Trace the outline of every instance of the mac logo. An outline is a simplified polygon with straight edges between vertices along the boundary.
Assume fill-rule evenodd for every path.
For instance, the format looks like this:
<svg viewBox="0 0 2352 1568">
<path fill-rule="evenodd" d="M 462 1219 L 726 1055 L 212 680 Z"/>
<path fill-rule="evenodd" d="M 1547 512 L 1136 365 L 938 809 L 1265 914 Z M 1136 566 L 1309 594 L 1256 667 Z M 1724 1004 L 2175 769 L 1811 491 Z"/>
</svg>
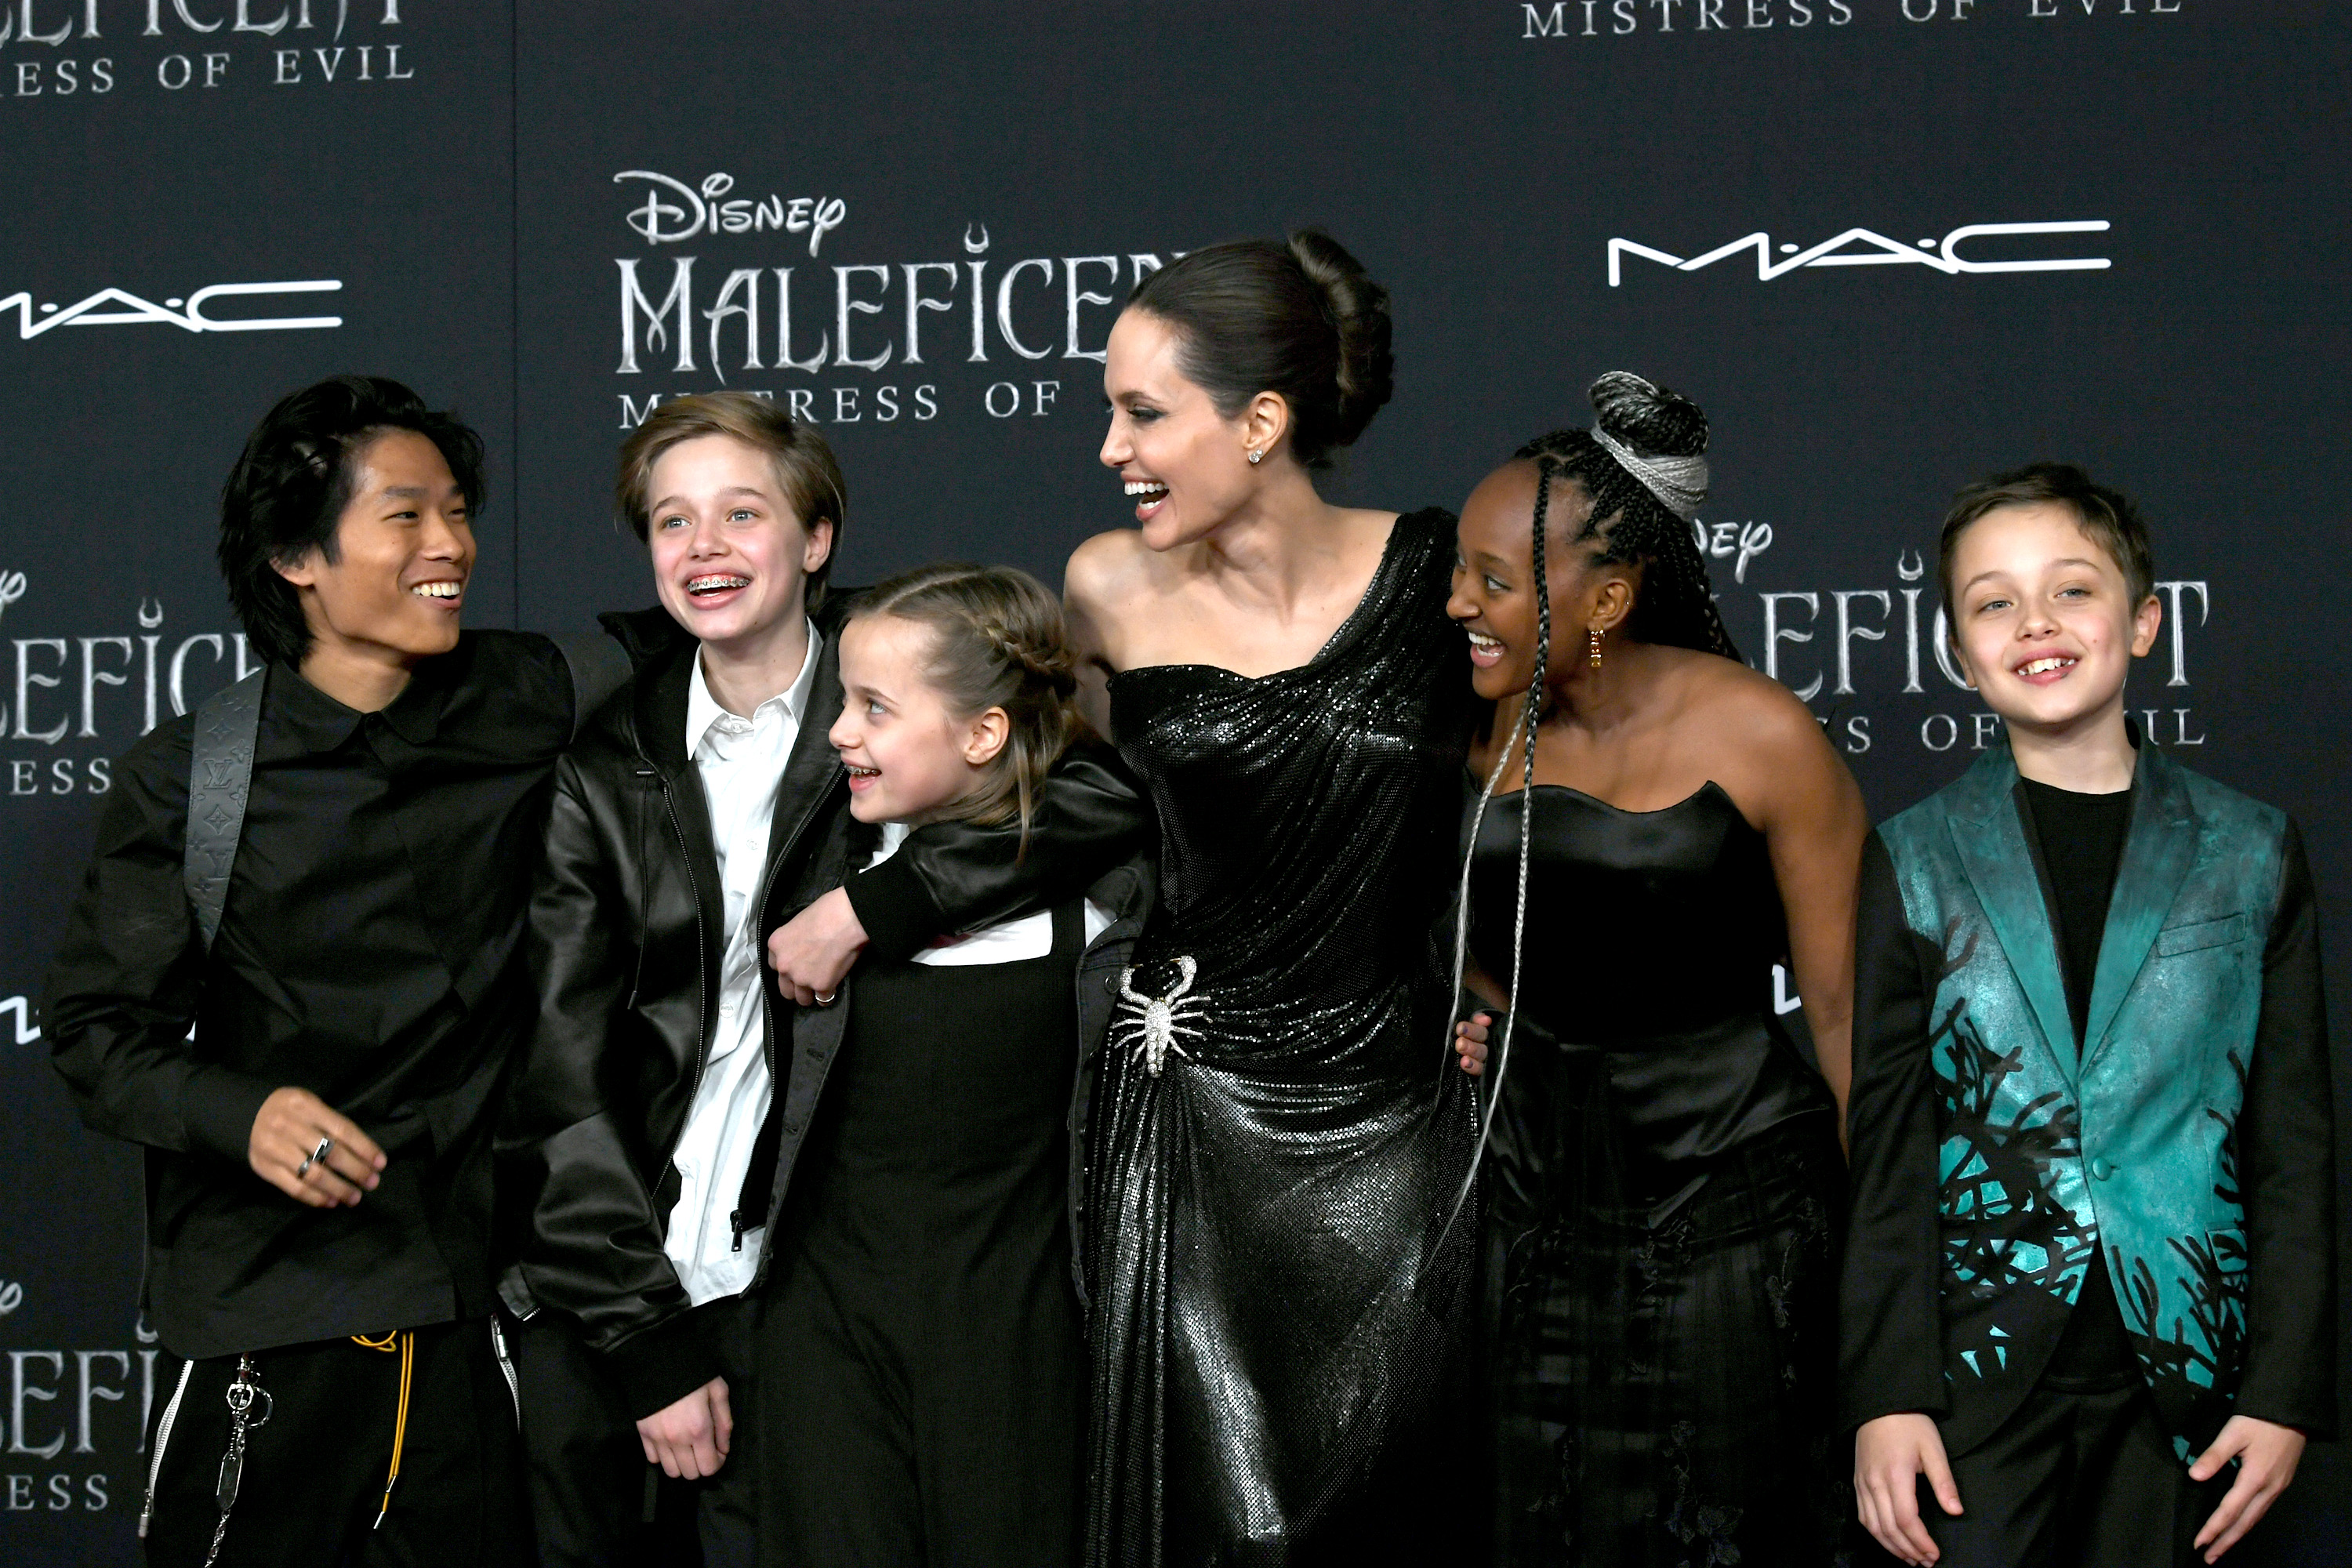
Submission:
<svg viewBox="0 0 2352 1568">
<path fill-rule="evenodd" d="M 49 302 L 36 304 L 31 294 L 22 291 L 0 299 L 0 317 L 12 308 L 17 311 L 20 341 L 30 340 L 61 325 L 87 326 L 151 323 L 171 324 L 189 332 L 215 332 L 331 329 L 343 324 L 341 316 L 212 316 L 206 312 L 214 301 L 235 298 L 339 291 L 344 285 L 338 279 L 210 284 L 184 298 L 173 296 L 160 305 L 119 289 L 107 288 L 67 307 Z"/>
<path fill-rule="evenodd" d="M 1906 265 L 1925 266 L 1948 275 L 2098 270 L 2112 267 L 2107 258 L 2042 258 L 2005 259 L 1985 255 L 1979 242 L 2003 237 L 2107 232 L 2112 226 L 2105 220 L 1976 224 L 1955 227 L 1939 241 L 1928 237 L 1913 246 L 1857 226 L 1807 249 L 1788 242 L 1775 247 L 1768 232 L 1753 233 L 1689 259 L 1622 237 L 1612 237 L 1606 246 L 1609 286 L 1621 287 L 1623 258 L 1629 255 L 1682 272 L 1695 272 L 1751 249 L 1755 252 L 1759 281 L 1769 281 L 1798 268 Z M 1970 254 L 1961 254 L 1963 245 L 1970 246 Z"/>
</svg>

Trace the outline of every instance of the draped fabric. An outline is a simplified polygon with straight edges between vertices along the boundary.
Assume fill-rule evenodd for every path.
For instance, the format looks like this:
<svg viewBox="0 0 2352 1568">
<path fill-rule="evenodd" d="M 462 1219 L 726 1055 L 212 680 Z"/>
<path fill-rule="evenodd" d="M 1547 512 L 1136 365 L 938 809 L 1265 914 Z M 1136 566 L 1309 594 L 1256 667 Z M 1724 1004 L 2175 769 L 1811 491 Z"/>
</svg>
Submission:
<svg viewBox="0 0 2352 1568">
<path fill-rule="evenodd" d="M 1162 826 L 1162 900 L 1139 943 L 1130 990 L 1166 1003 L 1175 1032 L 1154 1052 L 1135 1003 L 1122 1007 L 1108 1042 L 1088 1182 L 1091 1323 L 1097 1384 L 1087 1560 L 1097 1566 L 1318 1563 L 1348 1552 L 1365 1561 L 1448 1561 L 1447 1524 L 1477 1511 L 1444 1473 L 1473 1306 L 1475 1208 L 1445 1228 L 1475 1148 L 1475 1094 L 1444 1049 L 1450 996 L 1433 957 L 1433 929 L 1443 910 L 1456 819 L 1467 685 L 1463 637 L 1443 616 L 1454 542 L 1453 518 L 1433 510 L 1400 518 L 1364 600 L 1311 662 L 1256 679 L 1209 666 L 1156 666 L 1119 673 L 1110 686 L 1116 741 L 1153 798 Z"/>
<path fill-rule="evenodd" d="M 1486 1279 L 1496 1500 L 1495 1562 L 1523 1568 L 1656 1568 L 1828 1564 L 1849 1510 L 1833 1430 L 1836 1268 L 1845 1184 L 1830 1093 L 1782 1029 L 1770 1005 L 1770 963 L 1785 948 L 1785 922 L 1763 839 L 1717 785 L 1659 812 L 1625 812 L 1569 788 L 1537 786 L 1526 934 L 1528 971 L 1489 1155 Z M 1492 805 L 1475 847 L 1470 902 L 1472 948 L 1489 974 L 1510 973 L 1523 795 Z"/>
</svg>

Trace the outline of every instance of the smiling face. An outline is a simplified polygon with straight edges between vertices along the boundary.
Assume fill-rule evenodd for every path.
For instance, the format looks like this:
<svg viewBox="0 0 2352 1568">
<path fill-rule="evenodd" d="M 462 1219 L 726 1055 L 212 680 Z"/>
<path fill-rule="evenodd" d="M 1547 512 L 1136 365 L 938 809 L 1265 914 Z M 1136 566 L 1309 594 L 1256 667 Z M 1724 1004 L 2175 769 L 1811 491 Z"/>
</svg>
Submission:
<svg viewBox="0 0 2352 1568">
<path fill-rule="evenodd" d="M 396 428 L 376 437 L 355 457 L 352 495 L 337 518 L 332 555 L 318 545 L 275 569 L 296 588 L 313 642 L 306 660 L 357 657 L 372 663 L 411 664 L 456 647 L 466 583 L 477 557 L 467 501 L 439 449 L 422 433 Z"/>
<path fill-rule="evenodd" d="M 2153 595 L 2134 605 L 2122 568 L 2084 529 L 2073 510 L 2061 502 L 2000 507 L 1967 527 L 1952 554 L 1952 641 L 1959 662 L 1990 708 L 2013 727 L 2057 737 L 2122 719 L 2122 695 L 2133 659 L 2150 651 L 2160 626 L 2160 608 Z"/>
<path fill-rule="evenodd" d="M 1533 581 L 1532 545 L 1537 470 L 1533 462 L 1514 461 L 1498 469 L 1479 485 L 1464 506 L 1457 527 L 1457 552 L 1447 613 L 1468 635 L 1474 689 L 1491 701 L 1526 690 L 1532 679 L 1538 627 Z M 1572 677 L 1584 652 L 1587 629 L 1597 625 L 1606 633 L 1622 624 L 1632 605 L 1638 576 L 1623 565 L 1595 564 L 1591 544 L 1565 547 L 1562 542 L 1579 534 L 1590 502 L 1579 483 L 1554 479 L 1548 506 L 1547 586 L 1551 603 L 1551 639 L 1547 683 L 1555 686 Z"/>
<path fill-rule="evenodd" d="M 731 437 L 713 435 L 679 442 L 661 453 L 649 472 L 648 540 L 658 597 L 675 619 L 697 638 L 726 649 L 750 650 L 772 635 L 791 635 L 805 613 L 807 576 L 825 561 L 833 542 L 830 520 L 807 529 L 784 488 L 775 464 L 764 452 Z"/>
<path fill-rule="evenodd" d="M 1108 342 L 1104 385 L 1110 416 L 1100 461 L 1119 472 L 1147 545 L 1163 551 L 1205 537 L 1248 503 L 1265 477 L 1265 467 L 1246 460 L 1253 435 L 1267 458 L 1287 460 L 1267 437 L 1253 427 L 1253 408 L 1244 408 L 1231 418 L 1220 414 L 1208 393 L 1184 374 L 1178 359 L 1182 342 L 1174 327 L 1146 310 L 1129 308 L 1117 320 Z M 1280 402 L 1263 394 L 1257 403 Z"/>
<path fill-rule="evenodd" d="M 862 822 L 897 822 L 916 825 L 940 819 L 989 784 L 992 763 L 1009 738 L 1006 710 L 993 706 L 971 718 L 958 718 L 927 677 L 936 641 L 929 627 L 891 615 L 869 615 L 852 619 L 841 631 L 839 658 L 845 704 L 828 736 L 848 771 L 852 815 Z"/>
</svg>

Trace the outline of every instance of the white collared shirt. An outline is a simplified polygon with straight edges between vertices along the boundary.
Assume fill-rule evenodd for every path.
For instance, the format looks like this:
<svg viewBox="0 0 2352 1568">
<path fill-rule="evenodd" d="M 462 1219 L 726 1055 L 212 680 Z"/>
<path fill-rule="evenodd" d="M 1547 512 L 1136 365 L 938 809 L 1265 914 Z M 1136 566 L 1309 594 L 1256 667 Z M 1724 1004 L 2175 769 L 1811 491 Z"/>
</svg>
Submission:
<svg viewBox="0 0 2352 1568">
<path fill-rule="evenodd" d="M 693 1305 L 740 1293 L 752 1281 L 762 1237 L 758 1227 L 746 1232 L 739 1248 L 730 1222 L 757 1137 L 769 1108 L 773 1086 L 762 1046 L 764 970 L 760 961 L 757 898 L 767 868 L 769 839 L 782 775 L 801 731 L 818 662 L 820 637 L 812 623 L 803 666 L 789 689 L 762 702 L 749 719 L 728 711 L 710 694 L 698 649 L 689 676 L 685 744 L 700 777 L 710 820 L 726 924 L 719 989 L 720 1009 L 707 1066 L 671 1160 L 680 1177 L 679 1194 L 670 1212 L 665 1248 Z"/>
<path fill-rule="evenodd" d="M 913 963 L 935 966 L 963 966 L 1019 962 L 1049 956 L 1053 946 L 1053 918 L 1051 910 L 1041 911 L 940 940 L 914 955 Z M 869 860 L 867 869 L 885 861 L 899 849 L 911 830 L 905 823 L 885 823 L 881 843 Z M 1110 912 L 1088 900 L 1085 906 L 1084 940 L 1090 944 L 1113 922 Z"/>
</svg>

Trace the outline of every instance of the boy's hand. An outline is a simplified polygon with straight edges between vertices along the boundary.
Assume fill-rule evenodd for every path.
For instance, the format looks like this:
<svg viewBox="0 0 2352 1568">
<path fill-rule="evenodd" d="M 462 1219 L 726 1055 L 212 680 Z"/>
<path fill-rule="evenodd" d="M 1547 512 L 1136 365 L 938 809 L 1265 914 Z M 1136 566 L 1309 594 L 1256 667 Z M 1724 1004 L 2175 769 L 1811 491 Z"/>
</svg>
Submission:
<svg viewBox="0 0 2352 1568">
<path fill-rule="evenodd" d="M 264 1100 L 248 1136 L 249 1168 L 277 1188 L 307 1205 L 320 1208 L 358 1205 L 364 1192 L 376 1189 L 387 1160 L 376 1144 L 357 1126 L 305 1089 L 290 1086 L 278 1088 Z"/>
<path fill-rule="evenodd" d="M 717 1474 L 727 1459 L 731 1444 L 732 1420 L 727 1386 L 722 1378 L 716 1378 L 636 1425 L 646 1458 L 674 1479 L 698 1479 Z"/>
<path fill-rule="evenodd" d="M 2234 1457 L 2241 1464 L 2241 1474 L 2193 1542 L 2209 1563 L 2216 1562 L 2260 1520 L 2292 1481 L 2305 1446 L 2305 1436 L 2291 1427 L 2242 1415 L 2232 1416 L 2188 1473 L 2199 1483 L 2213 1478 Z"/>
<path fill-rule="evenodd" d="M 1461 1070 L 1473 1076 L 1482 1075 L 1489 1053 L 1487 1042 L 1492 1016 L 1483 1010 L 1456 1024 L 1454 1045 Z"/>
<path fill-rule="evenodd" d="M 782 995 L 803 1006 L 829 1005 L 869 939 L 845 890 L 837 889 L 822 896 L 769 937 L 766 949 Z"/>
<path fill-rule="evenodd" d="M 1881 1545 L 1904 1563 L 1916 1565 L 1935 1564 L 1941 1553 L 1922 1522 L 1917 1504 L 1917 1477 L 1926 1475 L 1944 1512 L 1958 1517 L 1963 1510 L 1935 1420 L 1925 1415 L 1908 1413 L 1885 1415 L 1865 1423 L 1856 1430 L 1854 1483 L 1860 1521 Z"/>
</svg>

